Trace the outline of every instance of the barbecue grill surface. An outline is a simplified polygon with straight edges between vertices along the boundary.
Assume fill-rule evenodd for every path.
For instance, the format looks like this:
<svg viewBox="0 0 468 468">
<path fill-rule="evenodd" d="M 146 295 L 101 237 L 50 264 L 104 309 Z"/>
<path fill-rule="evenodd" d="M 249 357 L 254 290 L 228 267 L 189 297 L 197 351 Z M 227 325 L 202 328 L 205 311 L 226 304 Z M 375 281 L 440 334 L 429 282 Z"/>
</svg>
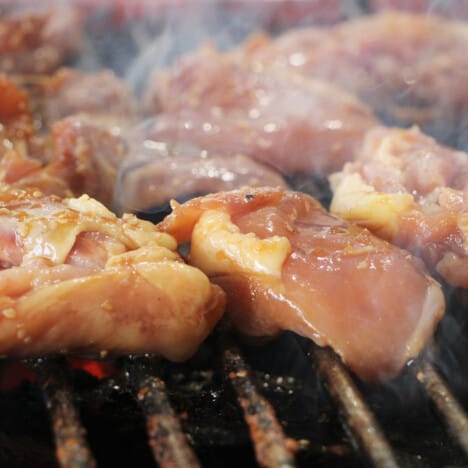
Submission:
<svg viewBox="0 0 468 468">
<path fill-rule="evenodd" d="M 170 418 L 171 410 L 186 437 L 182 450 L 192 452 L 203 467 L 258 467 L 256 448 L 260 442 L 250 434 L 246 418 L 239 404 L 239 391 L 256 392 L 270 402 L 285 434 L 285 447 L 296 447 L 295 463 L 300 467 L 313 466 L 360 467 L 375 463 L 366 446 L 359 445 L 356 428 L 350 427 L 348 415 L 333 396 L 333 384 L 325 377 L 328 369 L 309 342 L 288 333 L 260 346 L 239 342 L 225 342 L 220 331 L 205 343 L 195 357 L 185 364 L 177 365 L 147 357 L 124 357 L 112 362 L 115 367 L 113 374 L 100 380 L 82 369 L 71 369 L 68 362 L 60 357 L 26 363 L 32 370 L 31 379 L 25 380 L 16 388 L 2 391 L 0 397 L 0 466 L 17 467 L 97 466 L 102 467 L 155 467 L 155 452 L 163 457 L 172 455 L 166 445 L 155 449 L 147 423 L 156 412 Z M 400 377 L 384 385 L 367 386 L 352 378 L 382 430 L 384 439 L 393 452 L 397 463 L 404 467 L 467 466 L 468 458 L 458 440 L 463 434 L 451 431 L 430 397 L 427 388 L 435 379 L 423 380 L 427 368 L 415 361 Z M 438 329 L 434 343 L 422 359 L 436 369 L 463 408 L 468 408 L 468 304 L 457 291 L 447 290 L 448 310 Z M 152 34 L 164 27 L 157 18 L 148 18 L 143 27 L 135 19 L 115 27 L 113 15 L 102 11 L 88 20 L 87 53 L 81 55 L 73 65 L 86 69 L 108 66 L 124 77 L 130 59 L 137 55 L 139 34 Z M 319 194 L 325 205 L 329 200 L 329 193 L 322 181 L 306 180 L 298 176 L 290 179 L 295 187 Z M 141 391 L 157 378 L 163 385 L 164 402 L 151 400 Z M 247 413 L 260 412 L 260 423 L 268 434 L 271 414 L 257 403 L 247 404 Z M 183 42 L 173 44 L 161 60 L 161 66 L 186 49 L 190 39 L 186 36 Z M 232 37 L 242 38 L 256 26 L 245 20 L 232 29 Z M 140 87 L 146 69 L 136 66 L 129 77 L 135 87 Z M 17 363 L 5 360 L 0 363 L 2 379 L 7 379 Z M 351 13 L 366 11 L 366 2 L 350 1 L 347 8 Z M 243 375 L 244 364 L 250 369 L 247 382 L 235 380 Z M 240 374 L 233 371 L 227 359 L 242 367 Z M 373 427 L 360 427 L 362 432 L 373 432 Z M 225 350 L 235 350 L 227 358 Z M 155 437 L 172 435 L 159 432 Z M 349 387 L 340 390 L 347 394 Z"/>
</svg>

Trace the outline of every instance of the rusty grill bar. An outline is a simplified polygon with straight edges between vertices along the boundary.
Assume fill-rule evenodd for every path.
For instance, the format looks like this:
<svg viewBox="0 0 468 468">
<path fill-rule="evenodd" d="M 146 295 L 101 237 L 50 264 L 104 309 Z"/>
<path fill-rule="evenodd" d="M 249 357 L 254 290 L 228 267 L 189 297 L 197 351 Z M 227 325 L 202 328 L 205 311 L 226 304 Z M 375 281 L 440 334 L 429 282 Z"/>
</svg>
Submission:
<svg viewBox="0 0 468 468">
<path fill-rule="evenodd" d="M 157 375 L 157 370 L 149 361 L 141 360 L 133 360 L 126 366 L 129 370 L 131 376 L 135 377 L 137 398 L 146 418 L 149 442 L 155 459 L 160 467 L 166 467 L 195 468 L 200 466 L 197 457 L 190 446 L 168 397 L 164 380 Z"/>
<path fill-rule="evenodd" d="M 170 391 L 161 375 L 159 361 L 149 358 L 130 358 L 125 360 L 119 374 L 126 383 L 125 391 L 132 394 L 139 404 L 146 420 L 147 438 L 158 466 L 169 467 L 195 467 L 202 466 L 183 431 L 181 422 L 170 400 Z M 275 413 L 274 406 L 259 392 L 250 369 L 235 342 L 223 337 L 217 342 L 221 353 L 221 363 L 225 379 L 232 387 L 250 432 L 250 437 L 259 466 L 296 467 L 294 452 L 301 444 L 287 438 Z M 339 359 L 330 349 L 311 345 L 309 354 L 320 378 L 342 415 L 345 432 L 351 435 L 359 454 L 364 454 L 372 466 L 393 468 L 399 466 L 397 458 L 352 378 Z M 67 360 L 54 358 L 29 361 L 30 365 L 37 373 L 52 424 L 57 460 L 61 467 L 74 468 L 93 468 L 98 465 L 87 443 L 86 431 L 81 423 L 79 413 L 74 402 L 74 392 Z M 421 384 L 446 423 L 450 432 L 468 457 L 468 417 L 434 367 L 424 358 L 410 367 L 413 378 Z"/>
<path fill-rule="evenodd" d="M 277 419 L 273 408 L 267 400 L 257 390 L 252 380 L 249 368 L 240 353 L 239 349 L 231 343 L 224 342 L 222 352 L 224 370 L 236 393 L 238 401 L 243 411 L 245 419 L 249 427 L 251 438 L 255 446 L 256 457 L 260 465 L 274 468 L 279 467 L 295 467 L 294 457 L 280 424 Z"/>
<path fill-rule="evenodd" d="M 154 456 L 160 467 L 196 467 L 200 466 L 196 456 L 188 444 L 186 438 L 181 429 L 179 421 L 170 404 L 165 391 L 165 385 L 164 381 L 157 377 L 150 377 L 142 380 L 138 395 L 138 399 L 146 415 L 149 440 Z"/>
<path fill-rule="evenodd" d="M 331 396 L 337 403 L 345 419 L 345 428 L 349 430 L 359 449 L 365 453 L 374 466 L 385 468 L 394 468 L 398 467 L 395 457 L 377 422 L 354 383 L 351 377 L 334 353 L 329 348 L 319 348 L 312 346 L 311 352 L 317 363 L 319 371 L 325 381 Z"/>
<path fill-rule="evenodd" d="M 66 365 L 64 359 L 40 359 L 31 364 L 37 373 L 43 389 L 45 401 L 50 414 L 54 435 L 57 459 L 62 468 L 96 468 L 96 462 L 88 446 L 86 439 L 86 432 L 81 424 L 78 412 L 75 407 L 73 400 L 73 395 Z"/>
<path fill-rule="evenodd" d="M 413 371 L 417 379 L 422 385 L 436 407 L 440 415 L 445 422 L 451 434 L 457 441 L 468 458 L 468 416 L 456 399 L 442 378 L 430 363 L 427 360 L 423 359 L 414 366 Z"/>
</svg>

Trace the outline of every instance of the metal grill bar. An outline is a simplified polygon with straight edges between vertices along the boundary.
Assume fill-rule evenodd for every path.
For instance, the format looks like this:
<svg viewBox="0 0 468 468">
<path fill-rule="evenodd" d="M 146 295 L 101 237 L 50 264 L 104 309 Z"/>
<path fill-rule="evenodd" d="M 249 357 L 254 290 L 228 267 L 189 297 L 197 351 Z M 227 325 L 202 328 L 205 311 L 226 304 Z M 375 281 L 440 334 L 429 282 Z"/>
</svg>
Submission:
<svg viewBox="0 0 468 468">
<path fill-rule="evenodd" d="M 68 373 L 68 367 L 66 361 L 62 359 L 39 359 L 32 364 L 39 377 L 52 423 L 56 449 L 56 455 L 61 468 L 96 468 L 96 462 L 86 442 L 86 432 L 80 421 L 78 412 L 74 406 L 70 381 Z"/>
<path fill-rule="evenodd" d="M 234 389 L 250 430 L 251 438 L 254 444 L 257 461 L 263 466 L 284 468 L 296 466 L 293 455 L 282 429 L 277 419 L 273 408 L 270 404 L 257 390 L 249 375 L 250 371 L 239 350 L 230 344 L 222 343 L 222 353 L 224 370 Z"/>
<path fill-rule="evenodd" d="M 318 369 L 321 376 L 326 382 L 330 394 L 337 404 L 345 418 L 346 429 L 350 431 L 359 448 L 365 453 L 373 465 L 382 468 L 396 468 L 398 465 L 391 448 L 374 417 L 349 374 L 337 356 L 329 348 L 317 348 L 314 344 L 311 348 L 311 353 L 318 365 Z"/>
<path fill-rule="evenodd" d="M 160 377 L 156 376 L 154 368 L 146 366 L 143 362 L 132 362 L 129 368 L 136 378 L 137 398 L 146 418 L 149 441 L 154 457 L 160 467 L 196 468 L 200 466 L 198 459 L 190 446 L 168 398 L 165 383 Z"/>
<path fill-rule="evenodd" d="M 445 421 L 452 435 L 456 439 L 466 455 L 468 456 L 468 417 L 466 413 L 457 401 L 443 379 L 429 362 L 423 359 L 414 366 L 413 369 L 417 379 L 423 386 L 427 394 L 431 399 L 442 417 Z"/>
</svg>

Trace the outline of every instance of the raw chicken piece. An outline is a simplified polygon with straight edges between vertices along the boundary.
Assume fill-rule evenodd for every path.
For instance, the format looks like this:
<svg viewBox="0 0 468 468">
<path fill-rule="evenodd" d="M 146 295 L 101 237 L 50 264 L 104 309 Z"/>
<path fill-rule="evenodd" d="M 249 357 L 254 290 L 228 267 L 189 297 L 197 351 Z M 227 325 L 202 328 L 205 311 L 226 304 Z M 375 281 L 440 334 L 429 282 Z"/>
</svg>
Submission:
<svg viewBox="0 0 468 468">
<path fill-rule="evenodd" d="M 55 195 L 63 197 L 74 196 L 67 182 L 62 176 L 62 171 L 52 170 L 50 166 L 44 164 L 38 159 L 29 157 L 15 150 L 7 150 L 0 160 L 0 186 L 5 183 L 21 189 L 37 189 L 47 195 Z"/>
<path fill-rule="evenodd" d="M 311 28 L 291 31 L 273 41 L 263 37 L 253 39 L 247 43 L 241 52 L 235 51 L 239 60 L 252 62 L 257 69 L 269 70 L 273 68 L 292 69 L 309 78 L 322 79 L 334 84 L 361 98 L 385 118 L 398 123 L 417 123 L 441 139 L 449 140 L 462 128 L 468 124 L 466 120 L 468 105 L 468 27 L 465 23 L 447 20 L 434 16 L 389 11 L 348 21 L 329 28 Z"/>
<path fill-rule="evenodd" d="M 34 188 L 42 190 L 48 194 L 55 194 L 61 196 L 68 196 L 72 195 L 67 182 L 63 177 L 63 173 L 53 173 L 44 165 L 49 156 L 49 150 L 47 140 L 37 134 L 35 123 L 31 113 L 29 96 L 27 92 L 21 89 L 6 75 L 0 74 L 0 185 L 5 183 L 13 185 L 17 188 Z"/>
<path fill-rule="evenodd" d="M 181 205 L 174 204 L 174 212 L 158 225 L 160 230 L 174 235 L 179 243 L 191 242 L 189 262 L 201 269 L 226 291 L 228 297 L 227 310 L 237 328 L 245 334 L 258 336 L 273 335 L 283 330 L 291 330 L 313 340 L 321 346 L 330 345 L 350 368 L 363 379 L 371 381 L 383 380 L 396 375 L 408 360 L 416 356 L 430 337 L 443 313 L 444 299 L 440 286 L 426 274 L 421 262 L 406 252 L 372 235 L 368 230 L 345 222 L 327 213 L 316 200 L 305 194 L 277 189 L 245 189 L 193 199 Z"/>
<path fill-rule="evenodd" d="M 344 161 L 352 160 L 366 130 L 378 124 L 369 109 L 351 96 L 324 82 L 310 80 L 289 72 L 258 72 L 206 46 L 183 58 L 170 69 L 155 75 L 147 100 L 152 104 L 152 111 L 164 113 L 157 117 L 155 131 L 161 139 L 191 141 L 196 145 L 214 153 L 229 155 L 238 152 L 262 162 L 284 173 L 304 172 L 321 176 L 341 167 Z"/>
<path fill-rule="evenodd" d="M 125 150 L 125 143 L 121 136 L 122 121 L 119 117 L 105 116 L 92 116 L 84 114 L 74 115 L 59 121 L 53 126 L 51 136 L 38 136 L 30 110 L 28 93 L 17 87 L 6 75 L 0 75 L 0 183 L 12 184 L 18 188 L 32 188 L 39 189 L 45 193 L 62 196 L 79 195 L 86 193 L 109 206 L 112 201 L 117 170 L 124 156 Z"/>
<path fill-rule="evenodd" d="M 401 10 L 424 14 L 438 15 L 445 16 L 452 19 L 468 19 L 468 3 L 457 0 L 445 0 L 442 2 L 435 2 L 431 0 L 369 0 L 369 6 L 372 10 L 377 11 L 391 9 Z"/>
<path fill-rule="evenodd" d="M 329 0 L 325 2 L 318 0 L 287 0 L 273 2 L 261 0 L 237 0 L 233 2 L 226 2 L 226 9 L 232 14 L 237 14 L 242 13 L 252 15 L 256 15 L 256 23 L 259 28 L 278 31 L 287 28 L 296 27 L 300 24 L 325 24 L 334 23 L 344 18 L 348 12 L 345 4 L 339 0 Z"/>
<path fill-rule="evenodd" d="M 195 352 L 199 344 L 211 331 L 223 312 L 225 295 L 218 286 L 213 286 L 202 272 L 185 264 L 176 252 L 176 242 L 171 236 L 156 231 L 153 225 L 129 215 L 119 219 L 98 202 L 86 196 L 76 199 L 60 199 L 56 197 L 45 197 L 39 192 L 17 190 L 5 185 L 0 188 L 0 235 L 2 239 L 0 253 L 0 353 L 11 356 L 32 356 L 58 352 L 72 352 L 157 353 L 173 360 L 183 360 Z"/>
<path fill-rule="evenodd" d="M 30 153 L 33 144 L 32 140 L 36 137 L 36 132 L 30 108 L 29 97 L 27 92 L 19 88 L 5 75 L 0 73 L 0 158 L 5 151 L 14 148 L 24 154 Z"/>
<path fill-rule="evenodd" d="M 96 73 L 86 73 L 63 67 L 43 83 L 42 96 L 43 103 L 41 111 L 43 118 L 49 125 L 62 118 L 79 113 L 102 116 L 111 116 L 115 118 L 121 118 L 128 121 L 135 118 L 136 110 L 136 105 L 129 87 L 109 70 L 103 70 Z"/>
<path fill-rule="evenodd" d="M 189 197 L 250 186 L 287 186 L 283 178 L 275 171 L 241 154 L 221 155 L 213 154 L 187 143 L 169 143 L 147 135 L 145 139 L 142 135 L 139 146 L 129 149 L 126 159 L 122 165 L 116 190 L 116 206 L 119 211 L 142 211 L 163 209 L 172 198 L 180 200 Z"/>
<path fill-rule="evenodd" d="M 416 128 L 408 130 L 399 129 L 377 128 L 367 134 L 362 153 L 358 161 L 345 165 L 343 171 L 332 175 L 330 179 L 334 195 L 331 206 L 331 212 L 367 227 L 378 235 L 419 255 L 451 285 L 468 288 L 468 155 L 440 145 L 433 139 L 423 134 Z"/>
<path fill-rule="evenodd" d="M 80 47 L 81 39 L 82 18 L 78 11 L 64 6 L 48 9 L 27 10 L 14 8 L 5 15 L 0 17 L 0 71 L 10 73 L 50 73 L 62 64 Z"/>
<path fill-rule="evenodd" d="M 78 114 L 58 121 L 52 128 L 53 148 L 51 158 L 45 170 L 50 175 L 65 181 L 75 196 L 86 194 L 96 199 L 107 206 L 111 206 L 113 198 L 116 177 L 118 169 L 126 153 L 126 143 L 122 135 L 122 121 L 118 119 L 94 117 L 86 114 Z"/>
<path fill-rule="evenodd" d="M 121 211 L 142 210 L 159 206 L 166 203 L 173 197 L 184 197 L 188 195 L 206 193 L 249 185 L 275 185 L 285 186 L 284 179 L 274 171 L 241 155 L 231 154 L 227 156 L 209 155 L 206 151 L 198 150 L 191 144 L 175 144 L 159 139 L 153 129 L 149 132 L 134 131 L 124 127 L 121 119 L 78 114 L 58 121 L 52 128 L 53 148 L 51 160 L 44 170 L 48 177 L 65 181 L 75 197 L 85 193 L 97 199 L 107 206 L 113 205 Z M 117 174 L 120 169 L 120 176 L 117 188 L 115 187 Z"/>
<path fill-rule="evenodd" d="M 122 128 L 126 128 L 135 116 L 132 98 L 128 90 L 110 73 L 104 72 L 94 75 L 87 75 L 64 69 L 41 85 L 46 91 L 42 98 L 41 115 L 54 119 L 80 108 L 87 109 L 91 114 L 76 114 L 58 121 L 54 124 L 50 135 L 38 135 L 31 111 L 28 92 L 19 88 L 5 75 L 0 75 L 0 181 L 12 184 L 19 188 L 37 188 L 47 194 L 66 196 L 88 194 L 110 207 L 112 201 L 117 170 L 125 154 L 126 144 L 122 136 Z M 94 87 L 105 89 L 92 93 L 93 100 L 85 101 L 84 96 Z"/>
</svg>

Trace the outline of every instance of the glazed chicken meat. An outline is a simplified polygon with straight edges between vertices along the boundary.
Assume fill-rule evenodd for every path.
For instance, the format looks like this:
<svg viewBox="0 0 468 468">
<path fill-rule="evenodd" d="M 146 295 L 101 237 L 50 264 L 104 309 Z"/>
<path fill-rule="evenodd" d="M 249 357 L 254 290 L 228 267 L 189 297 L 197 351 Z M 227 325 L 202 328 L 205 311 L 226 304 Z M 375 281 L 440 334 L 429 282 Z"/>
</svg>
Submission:
<svg viewBox="0 0 468 468">
<path fill-rule="evenodd" d="M 190 358 L 220 320 L 245 336 L 271 338 L 286 330 L 333 349 L 362 381 L 381 382 L 395 377 L 427 345 L 446 308 L 441 287 L 428 270 L 455 286 L 468 287 L 468 155 L 443 146 L 417 129 L 384 128 L 389 122 L 418 123 L 439 136 L 437 125 L 456 122 L 463 129 L 468 107 L 468 27 L 457 22 L 407 13 L 386 12 L 331 25 L 340 15 L 336 2 L 327 26 L 297 29 L 271 37 L 261 34 L 228 51 L 223 44 L 205 43 L 178 57 L 159 55 L 141 67 L 147 51 L 137 51 L 139 38 L 130 27 L 136 61 L 132 70 L 90 70 L 102 51 L 96 50 L 89 61 L 83 54 L 68 61 L 82 44 L 82 27 L 98 35 L 105 33 L 85 17 L 94 8 L 25 11 L 9 1 L 0 19 L 0 173 L 0 355 L 23 358 L 58 353 L 85 355 L 152 353 L 177 362 Z M 330 196 L 328 180 L 334 193 L 330 213 L 318 202 Z M 147 22 L 148 34 L 161 23 Z"/>
<path fill-rule="evenodd" d="M 359 97 L 389 122 L 401 124 L 416 123 L 426 131 L 445 141 L 455 138 L 453 130 L 463 121 L 465 126 L 468 107 L 468 56 L 466 52 L 468 44 L 468 28 L 465 23 L 445 19 L 432 15 L 386 11 L 378 14 L 365 16 L 329 27 L 310 27 L 290 31 L 273 40 L 264 36 L 254 37 L 235 53 L 240 61 L 252 63 L 254 67 L 262 70 L 283 69 L 292 70 L 308 78 L 323 79 Z"/>
<path fill-rule="evenodd" d="M 116 119 L 110 116 L 95 116 L 83 113 L 67 117 L 56 122 L 51 129 L 52 145 L 50 158 L 44 169 L 45 172 L 66 182 L 68 187 L 75 196 L 86 194 L 96 199 L 108 207 L 112 206 L 116 179 L 119 168 L 126 155 L 127 145 L 124 135 L 125 124 L 118 118 Z"/>
<path fill-rule="evenodd" d="M 42 82 L 39 91 L 42 102 L 37 105 L 41 107 L 40 116 L 46 125 L 50 125 L 65 117 L 80 113 L 96 116 L 110 117 L 124 121 L 129 123 L 136 118 L 137 104 L 128 85 L 109 70 L 104 70 L 94 73 L 85 73 L 69 68 L 61 68 L 53 75 Z"/>
<path fill-rule="evenodd" d="M 346 165 L 342 171 L 331 176 L 331 184 L 334 194 L 330 210 L 342 217 L 367 227 L 378 235 L 419 255 L 451 285 L 468 288 L 468 155 L 441 145 L 415 128 L 407 130 L 401 129 L 376 128 L 367 135 L 363 149 L 357 161 Z"/>
<path fill-rule="evenodd" d="M 13 5 L 7 10 L 8 14 L 0 17 L 0 71 L 10 73 L 51 73 L 78 50 L 82 37 L 82 19 L 80 14 L 77 10 L 65 6 L 61 7 L 57 4 L 56 8 L 36 8 L 41 6 L 39 1 L 34 9 L 18 8 L 21 2 L 9 2 Z M 7 6 L 9 1 L 2 2 Z"/>
<path fill-rule="evenodd" d="M 177 61 L 170 69 L 157 73 L 153 79 L 147 98 L 152 112 L 159 112 L 153 131 L 162 139 L 189 141 L 209 151 L 220 154 L 231 154 L 235 151 L 268 165 L 285 174 L 305 173 L 323 176 L 340 167 L 345 161 L 352 160 L 366 130 L 378 124 L 371 111 L 352 96 L 325 82 L 308 79 L 287 71 L 259 72 L 218 52 L 211 47 L 205 46 Z"/>
<path fill-rule="evenodd" d="M 119 219 L 98 202 L 88 197 L 61 199 L 53 196 L 47 197 L 36 191 L 24 191 L 3 185 L 0 190 L 0 233 L 2 240 L 0 254 L 0 354 L 20 357 L 44 355 L 57 352 L 114 353 L 156 353 L 176 361 L 188 358 L 211 331 L 223 312 L 225 295 L 218 286 L 213 286 L 202 272 L 185 264 L 176 251 L 176 242 L 171 236 L 158 232 L 152 224 L 129 215 Z"/>
<path fill-rule="evenodd" d="M 315 199 L 302 193 L 273 188 L 269 189 L 249 189 L 220 193 L 190 200 L 182 205 L 174 203 L 173 212 L 158 226 L 160 231 L 172 234 L 179 243 L 190 242 L 189 262 L 202 270 L 228 293 L 227 311 L 236 328 L 245 334 L 255 336 L 272 336 L 283 330 L 291 330 L 314 341 L 321 346 L 330 345 L 356 374 L 364 380 L 379 381 L 395 376 L 408 360 L 415 357 L 430 337 L 444 310 L 444 299 L 439 285 L 427 275 L 421 262 L 406 252 L 372 235 L 368 230 L 345 222 L 327 213 Z"/>
<path fill-rule="evenodd" d="M 24 90 L 20 88 L 6 75 L 0 73 L 0 125 L 0 158 L 7 150 L 14 149 L 20 152 L 24 155 L 31 154 L 34 150 L 34 145 L 39 143 L 35 140 L 37 135 L 30 107 L 30 102 L 28 93 Z"/>
<path fill-rule="evenodd" d="M 161 141 L 149 134 L 145 138 L 137 139 L 140 143 L 130 148 L 125 161 L 121 165 L 118 183 L 115 191 L 116 195 L 114 205 L 120 212 L 146 212 L 151 213 L 164 212 L 171 199 L 184 200 L 191 197 L 249 186 L 281 186 L 286 188 L 287 184 L 280 174 L 272 169 L 241 154 L 222 155 L 212 154 L 189 143 Z"/>
</svg>

